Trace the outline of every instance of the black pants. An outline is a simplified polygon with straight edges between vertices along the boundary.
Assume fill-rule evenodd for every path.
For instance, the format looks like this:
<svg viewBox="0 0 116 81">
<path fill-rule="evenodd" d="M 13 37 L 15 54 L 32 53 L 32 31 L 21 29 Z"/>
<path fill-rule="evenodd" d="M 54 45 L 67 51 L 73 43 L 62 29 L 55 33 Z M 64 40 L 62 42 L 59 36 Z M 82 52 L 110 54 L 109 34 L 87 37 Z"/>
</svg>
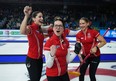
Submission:
<svg viewBox="0 0 116 81">
<path fill-rule="evenodd" d="M 47 76 L 47 80 L 50 81 L 70 81 L 68 73 L 63 74 L 65 75 L 53 77 Z"/>
<path fill-rule="evenodd" d="M 98 57 L 91 57 L 86 60 L 84 64 L 80 67 L 80 71 L 81 75 L 79 77 L 79 81 L 84 81 L 84 78 L 88 65 L 90 65 L 89 70 L 90 81 L 96 81 L 96 76 L 95 78 L 96 71 L 100 61 L 100 56 Z M 82 56 L 84 60 L 85 57 L 86 56 Z"/>
<path fill-rule="evenodd" d="M 43 64 L 43 59 L 35 59 L 29 58 L 27 55 L 26 61 L 26 65 L 29 75 L 31 81 L 40 81 L 41 76 L 42 72 Z"/>
</svg>

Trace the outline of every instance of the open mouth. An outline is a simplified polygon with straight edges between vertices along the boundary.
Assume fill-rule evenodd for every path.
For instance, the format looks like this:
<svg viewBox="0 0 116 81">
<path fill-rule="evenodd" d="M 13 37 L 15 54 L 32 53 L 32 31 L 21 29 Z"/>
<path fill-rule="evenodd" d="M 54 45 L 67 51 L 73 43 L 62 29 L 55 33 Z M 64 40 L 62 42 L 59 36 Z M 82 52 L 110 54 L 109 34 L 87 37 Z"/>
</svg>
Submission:
<svg viewBox="0 0 116 81">
<path fill-rule="evenodd" d="M 58 33 L 61 31 L 56 31 Z"/>
<path fill-rule="evenodd" d="M 43 23 L 42 19 L 41 21 L 38 22 Z"/>
</svg>

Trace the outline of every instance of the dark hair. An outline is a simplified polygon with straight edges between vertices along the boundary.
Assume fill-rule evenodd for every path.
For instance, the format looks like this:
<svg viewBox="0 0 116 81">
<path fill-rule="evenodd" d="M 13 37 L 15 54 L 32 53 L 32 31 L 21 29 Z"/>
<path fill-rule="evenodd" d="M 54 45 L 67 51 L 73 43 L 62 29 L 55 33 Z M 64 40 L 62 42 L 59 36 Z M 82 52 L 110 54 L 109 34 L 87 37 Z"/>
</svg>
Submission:
<svg viewBox="0 0 116 81">
<path fill-rule="evenodd" d="M 31 17 L 28 22 L 28 25 L 32 24 L 33 20 L 31 19 L 36 17 L 38 13 L 43 13 L 39 11 L 36 11 L 32 13 Z M 43 34 L 42 28 L 40 27 L 38 31 L 42 33 Z"/>
<path fill-rule="evenodd" d="M 28 25 L 32 24 L 33 20 L 31 19 L 36 17 L 38 13 L 43 13 L 39 11 L 36 11 L 32 13 L 31 16 L 28 21 Z"/>
<path fill-rule="evenodd" d="M 88 27 L 88 28 L 92 29 L 91 28 L 90 20 L 88 18 L 84 17 L 83 17 L 79 20 L 84 20 L 85 22 L 90 24 Z"/>
<path fill-rule="evenodd" d="M 63 24 L 64 30 L 65 28 L 64 21 L 63 20 L 60 16 L 56 16 L 54 19 L 54 22 L 57 21 L 61 21 Z M 52 24 L 54 25 L 54 23 Z"/>
</svg>

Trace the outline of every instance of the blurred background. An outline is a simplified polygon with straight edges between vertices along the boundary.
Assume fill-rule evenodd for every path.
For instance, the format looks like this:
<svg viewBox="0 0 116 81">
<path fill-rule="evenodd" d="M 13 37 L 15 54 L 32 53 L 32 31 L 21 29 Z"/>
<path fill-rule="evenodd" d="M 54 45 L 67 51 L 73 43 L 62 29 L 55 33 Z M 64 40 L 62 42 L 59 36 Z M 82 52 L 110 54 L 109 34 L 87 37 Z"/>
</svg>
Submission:
<svg viewBox="0 0 116 81">
<path fill-rule="evenodd" d="M 101 62 L 102 62 L 99 68 L 102 68 L 112 70 L 110 71 L 106 71 L 108 70 L 103 71 L 102 75 L 106 75 L 104 73 L 109 74 L 115 74 L 113 75 L 107 75 L 110 76 L 114 76 L 112 77 L 107 77 L 108 78 L 104 81 L 114 81 L 116 78 L 116 0 L 0 0 L 0 81 L 26 81 L 28 80 L 28 74 L 25 65 L 24 65 L 28 47 L 27 39 L 25 35 L 21 35 L 19 31 L 20 25 L 22 21 L 24 16 L 23 9 L 26 5 L 32 6 L 33 10 L 34 11 L 38 10 L 43 12 L 44 16 L 44 22 L 43 26 L 49 25 L 53 23 L 53 20 L 55 16 L 60 16 L 64 19 L 65 23 L 65 27 L 75 31 L 75 30 L 79 30 L 79 27 L 78 22 L 81 17 L 86 17 L 90 19 L 92 28 L 94 28 L 99 31 L 102 36 L 109 27 L 110 29 L 107 33 L 104 38 L 106 39 L 107 43 L 105 46 L 100 49 L 102 54 L 101 55 Z M 74 45 L 76 41 L 75 36 L 67 36 L 70 42 L 71 48 L 72 50 L 74 47 Z M 79 64 L 79 60 L 77 56 L 73 61 L 72 63 L 75 67 Z M 106 78 L 106 76 L 105 77 L 97 76 L 98 77 L 98 81 L 102 81 L 101 78 Z M 46 79 L 45 74 L 44 74 L 41 81 L 43 81 Z M 43 72 L 45 73 L 45 66 Z M 10 76 L 9 73 L 13 73 Z M 70 81 L 74 81 L 76 80 L 74 79 Z M 90 81 L 87 78 L 86 81 Z M 16 76 L 18 75 L 23 75 L 21 76 Z"/>
<path fill-rule="evenodd" d="M 33 7 L 33 11 L 38 10 L 42 11 L 44 14 L 44 24 L 47 25 L 53 22 L 53 18 L 57 15 L 60 15 L 66 22 L 66 27 L 71 28 L 69 29 L 74 29 L 78 28 L 78 21 L 81 17 L 85 17 L 89 18 L 92 22 L 92 26 L 97 28 L 100 29 L 107 29 L 109 26 L 111 29 L 115 29 L 116 27 L 116 0 L 10 0 L 4 1 L 6 0 L 0 0 L 0 29 L 19 29 L 21 21 L 22 21 L 24 14 L 23 15 L 23 10 L 24 6 L 29 5 Z"/>
</svg>

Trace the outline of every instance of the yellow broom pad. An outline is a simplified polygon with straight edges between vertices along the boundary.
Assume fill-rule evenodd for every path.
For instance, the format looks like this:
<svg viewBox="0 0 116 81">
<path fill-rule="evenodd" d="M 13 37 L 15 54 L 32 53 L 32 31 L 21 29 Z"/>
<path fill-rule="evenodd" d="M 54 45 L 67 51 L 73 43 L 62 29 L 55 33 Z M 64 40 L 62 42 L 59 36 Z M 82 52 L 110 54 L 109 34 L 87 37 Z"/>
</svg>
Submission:
<svg viewBox="0 0 116 81">
<path fill-rule="evenodd" d="M 79 76 L 80 76 L 80 73 L 76 71 L 70 71 L 68 72 L 70 75 Z"/>
</svg>

